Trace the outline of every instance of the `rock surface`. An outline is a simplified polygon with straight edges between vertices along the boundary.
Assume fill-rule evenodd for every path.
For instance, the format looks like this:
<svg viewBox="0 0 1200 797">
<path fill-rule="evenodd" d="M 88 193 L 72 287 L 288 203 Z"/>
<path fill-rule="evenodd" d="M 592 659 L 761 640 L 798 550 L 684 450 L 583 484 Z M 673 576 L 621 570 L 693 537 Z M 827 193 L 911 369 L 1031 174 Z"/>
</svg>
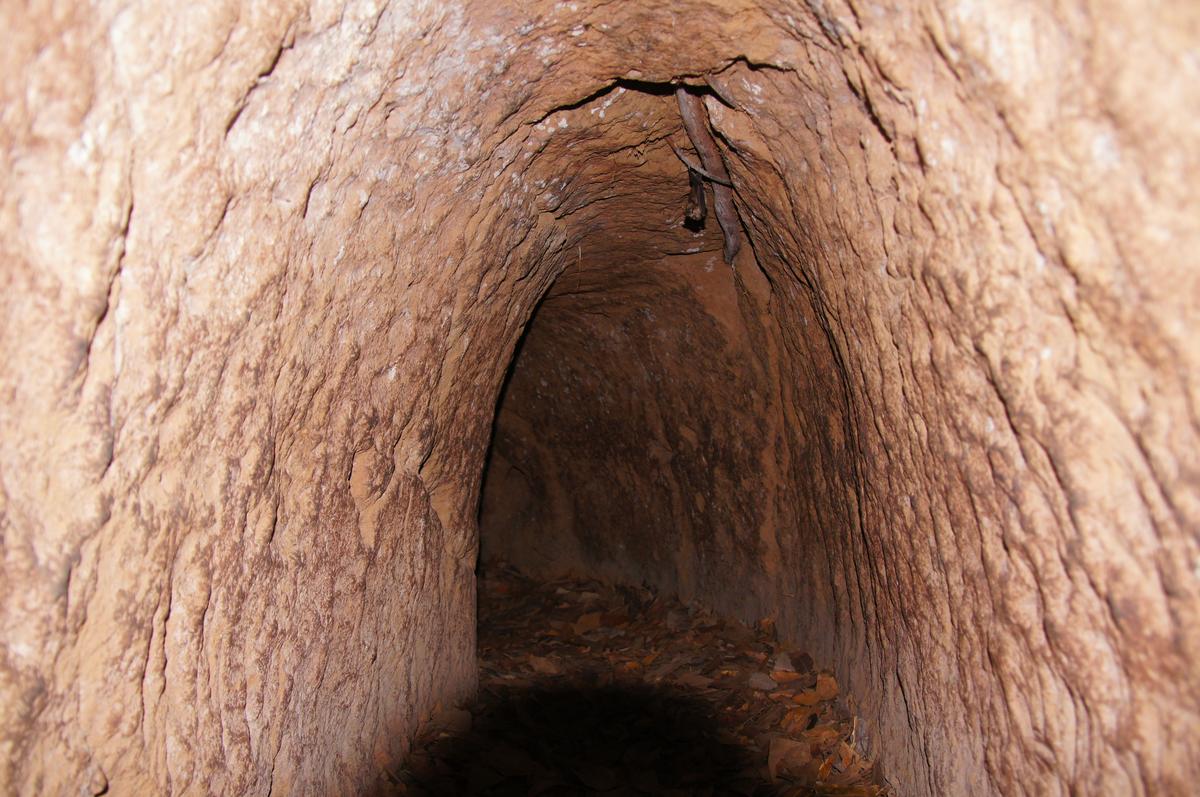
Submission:
<svg viewBox="0 0 1200 797">
<path fill-rule="evenodd" d="M 476 513 L 497 396 L 521 334 L 544 295 L 502 403 L 484 517 L 485 541 L 522 563 L 653 581 L 739 616 L 772 614 L 782 635 L 805 641 L 861 699 L 872 749 L 901 793 L 1186 793 L 1200 775 L 1200 481 L 1198 321 L 1200 12 L 1193 3 L 845 2 L 229 2 L 0 7 L 0 319 L 0 793 L 333 793 L 357 790 L 404 750 L 425 715 L 472 691 Z M 720 262 L 720 231 L 682 229 L 688 175 L 667 144 L 685 145 L 671 83 L 702 87 L 747 237 L 733 271 Z"/>
</svg>

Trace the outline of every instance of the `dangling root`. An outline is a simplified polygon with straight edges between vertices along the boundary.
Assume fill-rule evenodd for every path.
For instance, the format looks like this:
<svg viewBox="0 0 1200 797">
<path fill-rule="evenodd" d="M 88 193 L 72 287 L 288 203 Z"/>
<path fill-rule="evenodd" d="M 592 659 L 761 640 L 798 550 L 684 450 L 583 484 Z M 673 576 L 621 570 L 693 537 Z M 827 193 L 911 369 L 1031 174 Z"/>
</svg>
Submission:
<svg viewBox="0 0 1200 797">
<path fill-rule="evenodd" d="M 732 184 L 716 144 L 710 132 L 707 112 L 699 96 L 691 93 L 684 87 L 680 86 L 675 90 L 684 127 L 694 148 L 700 157 L 703 169 L 688 164 L 690 169 L 699 173 L 713 182 L 715 214 L 724 235 L 724 259 L 731 265 L 741 246 L 741 227 L 733 199 Z M 676 149 L 676 154 L 687 163 L 680 152 Z"/>
</svg>

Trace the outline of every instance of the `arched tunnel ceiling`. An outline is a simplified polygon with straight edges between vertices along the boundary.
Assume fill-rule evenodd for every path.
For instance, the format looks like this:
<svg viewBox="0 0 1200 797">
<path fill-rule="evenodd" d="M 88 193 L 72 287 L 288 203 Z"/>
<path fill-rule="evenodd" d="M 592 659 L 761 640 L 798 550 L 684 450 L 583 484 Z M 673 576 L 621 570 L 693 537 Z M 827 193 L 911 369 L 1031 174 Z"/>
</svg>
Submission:
<svg viewBox="0 0 1200 797">
<path fill-rule="evenodd" d="M 256 5 L 230 3 L 0 7 L 0 143 L 5 189 L 0 195 L 0 396 L 0 623 L 0 791 L 308 793 L 358 791 L 403 754 L 423 717 L 473 690 L 475 516 L 499 390 L 521 332 L 550 288 L 600 287 L 632 338 L 664 335 L 637 375 L 613 348 L 597 374 L 685 377 L 653 397 L 678 415 L 652 430 L 673 449 L 646 448 L 668 493 L 693 496 L 675 540 L 719 527 L 758 546 L 711 549 L 751 586 L 741 591 L 659 548 L 648 553 L 681 591 L 708 589 L 730 612 L 773 610 L 782 632 L 808 641 L 862 700 L 864 739 L 903 793 L 1185 793 L 1200 774 L 1197 398 L 1198 199 L 1197 9 L 1190 3 L 777 2 L 593 3 L 286 2 Z M 683 142 L 670 85 L 705 86 L 719 82 L 705 105 L 732 180 L 748 246 L 729 270 L 714 225 L 698 238 L 681 227 L 688 176 L 666 142 Z M 546 318 L 554 345 L 572 346 L 579 297 Z M 700 401 L 730 383 L 763 390 L 736 408 Z M 643 401 L 622 414 L 621 440 L 651 417 Z M 706 445 L 744 472 L 699 468 Z M 693 343 L 722 369 L 690 373 Z M 637 320 L 636 306 L 662 309 L 662 326 Z M 760 426 L 738 450 L 737 431 Z"/>
</svg>

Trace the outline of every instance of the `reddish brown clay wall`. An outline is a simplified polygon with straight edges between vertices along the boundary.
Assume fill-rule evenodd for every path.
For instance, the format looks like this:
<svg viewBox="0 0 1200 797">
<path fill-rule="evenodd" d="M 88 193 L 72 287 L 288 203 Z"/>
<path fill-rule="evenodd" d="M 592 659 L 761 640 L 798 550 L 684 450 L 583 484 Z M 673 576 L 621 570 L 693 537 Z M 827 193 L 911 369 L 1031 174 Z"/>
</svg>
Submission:
<svg viewBox="0 0 1200 797">
<path fill-rule="evenodd" d="M 400 756 L 423 715 L 473 688 L 473 582 L 480 483 L 500 384 L 534 306 L 564 273 L 526 340 L 529 372 L 510 383 L 511 415 L 535 425 L 501 426 L 496 451 L 538 457 L 535 512 L 512 536 L 555 535 L 546 566 L 594 565 L 613 577 L 649 578 L 738 614 L 774 614 L 782 630 L 830 660 L 860 698 L 874 749 L 902 793 L 1184 793 L 1196 779 L 1200 725 L 1197 526 L 1197 269 L 1197 15 L 1192 3 L 913 2 L 450 3 L 37 4 L 0 8 L 0 409 L 0 792 L 324 794 L 357 790 Z M 680 80 L 724 96 L 706 98 L 748 239 L 734 273 L 719 261 L 716 228 L 695 239 L 680 226 L 688 179 L 666 142 L 684 145 L 670 84 Z M 575 405 L 542 403 L 523 378 L 581 388 Z"/>
</svg>

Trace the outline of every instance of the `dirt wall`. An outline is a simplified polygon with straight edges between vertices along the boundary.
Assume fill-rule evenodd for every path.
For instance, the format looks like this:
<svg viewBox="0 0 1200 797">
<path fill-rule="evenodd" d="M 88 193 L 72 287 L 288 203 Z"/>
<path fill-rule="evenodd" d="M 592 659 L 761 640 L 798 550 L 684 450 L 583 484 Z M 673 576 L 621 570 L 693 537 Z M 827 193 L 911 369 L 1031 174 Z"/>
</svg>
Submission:
<svg viewBox="0 0 1200 797">
<path fill-rule="evenodd" d="M 0 9 L 0 176 L 0 539 L 0 792 L 323 794 L 359 788 L 400 757 L 422 715 L 472 690 L 475 517 L 496 402 L 511 356 L 536 304 L 571 264 L 615 270 L 641 262 L 656 273 L 615 305 L 661 304 L 658 322 L 630 321 L 631 342 L 660 330 L 666 337 L 637 374 L 613 347 L 599 368 L 654 392 L 628 401 L 612 440 L 643 428 L 681 444 L 657 455 L 655 479 L 692 508 L 647 505 L 642 515 L 698 547 L 656 569 L 734 613 L 773 608 L 781 629 L 828 658 L 860 697 L 881 760 L 904 793 L 1180 791 L 1196 779 L 1198 716 L 1196 371 L 1197 125 L 1197 15 L 1191 4 L 902 3 L 411 3 L 38 4 Z M 674 264 L 688 176 L 666 142 L 685 145 L 670 87 L 680 79 L 704 93 L 748 240 L 736 273 L 691 279 L 720 240 L 712 229 Z M 640 493 L 642 455 L 607 466 L 620 498 Z M 643 575 L 609 538 L 582 535 L 611 570 Z M 599 516 L 614 494 L 571 490 L 573 517 Z M 713 392 L 733 384 L 760 395 L 733 408 Z M 562 463 L 561 485 L 581 484 L 591 463 Z M 563 418 L 602 417 L 579 406 Z"/>
</svg>

